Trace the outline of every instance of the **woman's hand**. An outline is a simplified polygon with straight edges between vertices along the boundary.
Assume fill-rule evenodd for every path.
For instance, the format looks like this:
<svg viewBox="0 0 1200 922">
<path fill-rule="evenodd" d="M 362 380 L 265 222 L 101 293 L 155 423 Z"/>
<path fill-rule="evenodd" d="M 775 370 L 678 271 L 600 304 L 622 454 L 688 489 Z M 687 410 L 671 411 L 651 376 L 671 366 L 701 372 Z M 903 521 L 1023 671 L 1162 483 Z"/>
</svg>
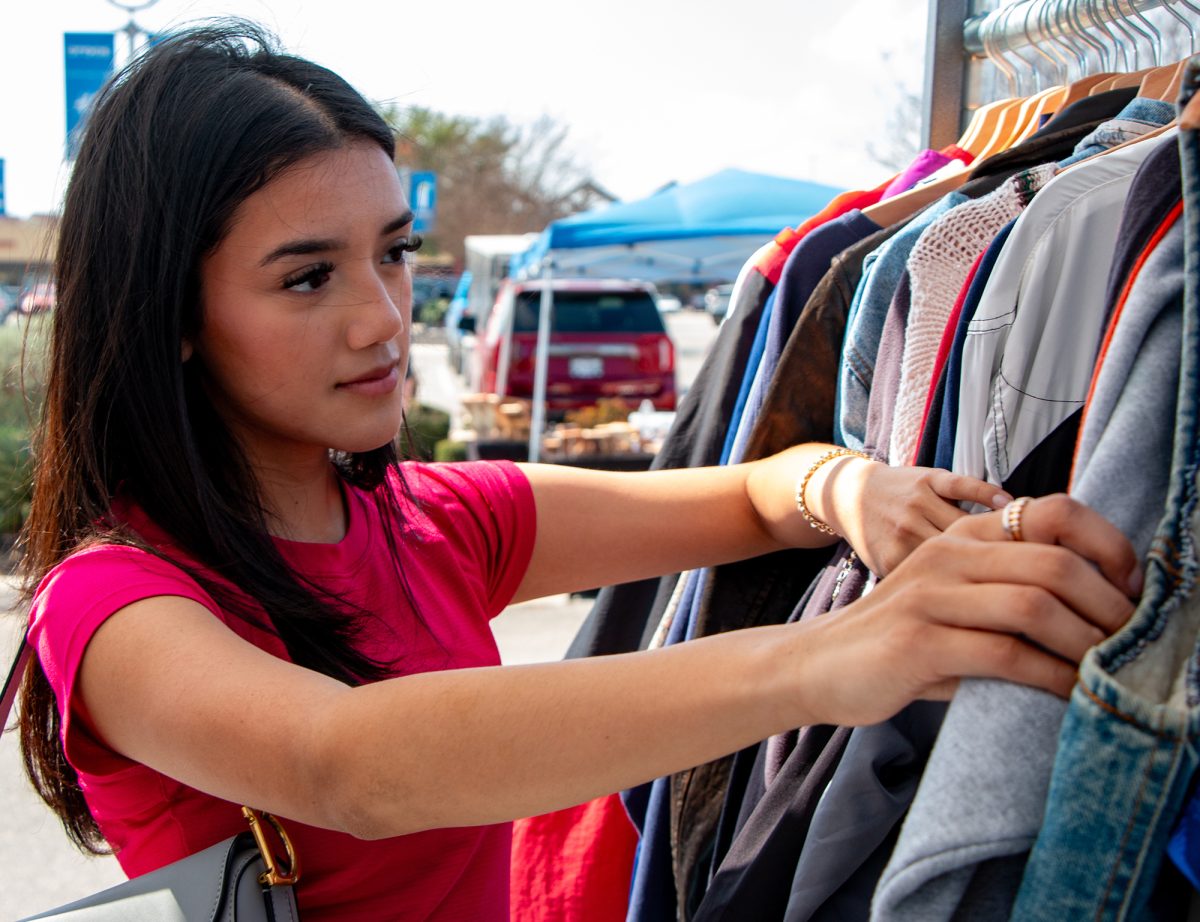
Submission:
<svg viewBox="0 0 1200 922">
<path fill-rule="evenodd" d="M 796 505 L 795 493 L 811 470 L 804 491 L 805 504 L 815 519 L 846 539 L 871 571 L 882 577 L 892 571 L 924 541 L 943 532 L 965 514 L 957 504 L 965 501 L 996 510 L 1012 499 L 1002 489 L 982 481 L 931 468 L 895 468 L 854 455 L 836 456 L 813 467 L 834 445 L 807 444 L 748 465 L 747 493 L 766 530 L 784 546 L 813 547 L 834 541 L 804 520 Z"/>
<path fill-rule="evenodd" d="M 826 462 L 811 478 L 805 495 L 811 509 L 848 541 L 868 568 L 878 576 L 888 575 L 922 543 L 946 530 L 966 514 L 957 503 L 968 502 L 999 510 L 1013 498 L 993 484 L 938 469 L 918 467 L 896 467 L 851 456 Z"/>
<path fill-rule="evenodd" d="M 951 698 L 961 676 L 996 677 L 1039 687 L 1065 697 L 1074 684 L 1077 665 L 1087 650 L 1124 625 L 1134 610 L 1132 599 L 1141 592 L 1142 575 L 1130 544 L 1118 530 L 1097 513 L 1061 494 L 1028 502 L 1022 520 L 1023 542 L 1007 540 L 998 512 L 963 518 L 921 545 L 875 590 L 837 615 L 809 622 L 800 646 L 805 679 L 815 683 L 816 705 L 821 721 L 845 725 L 867 724 L 886 719 L 912 700 Z"/>
</svg>

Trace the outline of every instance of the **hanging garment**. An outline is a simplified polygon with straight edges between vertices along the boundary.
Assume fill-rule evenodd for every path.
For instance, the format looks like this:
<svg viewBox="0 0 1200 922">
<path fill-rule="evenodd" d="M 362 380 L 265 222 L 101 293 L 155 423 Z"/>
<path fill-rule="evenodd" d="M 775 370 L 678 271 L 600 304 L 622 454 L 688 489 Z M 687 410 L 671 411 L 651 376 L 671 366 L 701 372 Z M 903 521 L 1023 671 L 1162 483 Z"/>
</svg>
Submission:
<svg viewBox="0 0 1200 922">
<path fill-rule="evenodd" d="M 1010 235 L 968 330 L 963 353 L 953 471 L 1004 485 L 1023 460 L 1065 420 L 1082 407 L 1107 318 L 1103 311 L 1107 280 L 1120 224 L 1121 211 L 1135 172 L 1159 143 L 1154 141 L 1129 146 L 1079 164 L 1055 177 L 1026 209 Z"/>
<path fill-rule="evenodd" d="M 621 922 L 625 917 L 637 836 L 616 794 L 537 818 L 537 822 L 514 823 L 513 852 L 523 863 L 512 865 L 509 922 Z"/>
<path fill-rule="evenodd" d="M 1184 809 L 1200 757 L 1200 691 L 1196 645 L 1200 630 L 1200 604 L 1195 595 L 1200 564 L 1196 547 L 1197 477 L 1200 473 L 1200 392 L 1200 250 L 1200 139 L 1193 130 L 1180 133 L 1184 199 L 1185 286 L 1178 399 L 1168 501 L 1147 564 L 1145 592 L 1129 624 L 1086 654 L 1064 719 L 1043 825 L 1029 859 L 1014 908 L 1014 918 L 1036 922 L 1074 918 L 1111 920 L 1167 918 L 1161 898 L 1169 833 Z M 1188 63 L 1184 84 L 1185 102 L 1200 88 L 1200 60 Z"/>
<path fill-rule="evenodd" d="M 1052 695 L 1016 684 L 982 680 L 964 681 L 952 703 L 903 833 L 876 895 L 873 920 L 1007 920 L 1027 855 L 1041 822 L 1052 761 L 1066 704 Z M 1166 498 L 1167 451 L 1175 418 L 1174 383 L 1178 380 L 1183 251 L 1181 227 L 1174 227 L 1174 238 L 1164 234 L 1137 277 L 1095 391 L 1100 401 L 1091 410 L 1083 438 L 1094 447 L 1077 467 L 1072 493 L 1104 514 L 1132 539 L 1139 556 L 1144 554 Z"/>
<path fill-rule="evenodd" d="M 973 162 L 974 157 L 970 152 L 956 146 L 952 146 L 941 151 L 929 149 L 920 152 L 913 160 L 886 188 L 880 200 L 885 200 L 910 189 L 948 167 L 952 166 L 963 170 Z"/>
<path fill-rule="evenodd" d="M 838 255 L 817 287 L 789 337 L 764 401 L 763 410 L 747 447 L 747 460 L 759 459 L 801 442 L 828 441 L 832 429 L 833 385 L 848 306 L 865 256 L 892 232 L 885 229 Z M 699 636 L 763 624 L 786 622 L 815 575 L 828 560 L 829 549 L 784 551 L 716 567 L 701 605 L 694 632 Z M 716 827 L 728 786 L 731 756 L 671 776 L 672 834 L 675 846 L 675 869 L 678 893 L 697 901 L 706 888 L 711 867 Z"/>
<path fill-rule="evenodd" d="M 873 385 L 880 339 L 889 308 L 906 265 L 908 255 L 923 231 L 939 217 L 969 199 L 957 190 L 947 195 L 918 215 L 865 261 L 862 283 L 852 305 L 842 349 L 837 392 L 835 442 L 861 451 L 865 443 L 867 424 L 867 407 Z"/>
<path fill-rule="evenodd" d="M 777 284 L 782 274 L 785 265 L 795 246 L 814 229 L 851 211 L 864 209 L 879 202 L 894 177 L 869 190 L 852 190 L 839 194 L 824 209 L 795 228 L 786 228 L 777 235 L 774 241 L 754 256 L 754 266 L 773 284 Z"/>
<path fill-rule="evenodd" d="M 837 819 L 844 811 L 857 809 L 862 803 L 846 799 L 856 787 L 850 784 L 825 792 L 818 810 L 828 812 L 830 828 L 842 828 L 841 838 L 847 863 L 843 868 L 842 886 L 831 889 L 800 887 L 802 894 L 792 906 L 793 918 L 820 917 L 835 918 L 853 904 L 866 907 L 889 853 L 903 807 L 891 817 L 878 816 L 879 826 L 868 822 L 844 825 Z M 864 446 L 870 451 L 888 443 L 893 425 L 894 396 L 899 386 L 911 299 L 907 273 L 902 271 L 881 330 L 872 387 L 868 397 L 867 418 Z M 881 727 L 854 731 L 865 739 L 856 753 L 870 751 L 869 741 L 894 735 L 898 739 L 908 739 L 913 751 L 921 755 L 904 763 L 908 774 L 898 775 L 894 766 L 889 767 L 891 783 L 900 784 L 899 777 L 907 778 L 907 798 L 916 788 L 925 756 L 938 730 L 941 711 L 906 712 Z M 839 761 L 838 774 L 848 778 L 859 777 L 858 790 L 872 783 L 878 767 L 860 755 L 851 758 L 848 753 Z M 813 881 L 826 878 L 814 851 L 807 862 L 798 860 L 797 879 Z M 816 860 L 815 870 L 805 870 Z"/>
<path fill-rule="evenodd" d="M 786 907 L 794 859 L 803 845 L 819 795 L 833 776 L 850 731 L 844 728 L 814 727 L 809 735 L 793 750 L 778 777 L 778 782 L 765 792 L 757 810 L 753 811 L 722 861 L 692 918 L 697 922 L 738 922 L 781 919 Z M 792 803 L 797 797 L 810 807 L 806 810 L 792 809 Z"/>
<path fill-rule="evenodd" d="M 1055 164 L 1046 164 L 1017 173 L 989 195 L 964 203 L 933 221 L 918 238 L 906 260 L 911 290 L 910 312 L 905 334 L 901 374 L 887 456 L 891 464 L 911 464 L 918 442 L 936 356 L 950 313 L 972 266 L 1004 225 L 1018 216 L 1037 193 L 1058 171 Z"/>
<path fill-rule="evenodd" d="M 731 309 L 692 386 L 680 402 L 675 422 L 652 466 L 656 469 L 716 464 L 737 393 L 727 383 L 741 380 L 765 302 L 774 287 L 757 271 L 748 271 L 738 279 L 736 306 L 731 300 Z M 510 866 L 510 886 L 514 892 L 552 894 L 556 913 L 574 913 L 586 920 L 590 901 L 587 891 L 575 887 L 580 867 L 612 868 L 617 862 L 628 861 L 627 874 L 633 867 L 628 852 L 629 832 L 628 819 L 595 804 L 586 816 L 595 821 L 590 848 L 579 847 L 572 862 L 548 862 L 548 857 L 567 849 L 575 809 L 519 820 L 516 824 L 516 840 Z M 603 588 L 567 653 L 567 658 L 628 652 L 648 646 L 677 585 L 677 574 Z M 571 915 L 542 914 L 539 921 L 534 915 L 538 903 L 527 904 L 522 922 L 553 922 Z"/>
<path fill-rule="evenodd" d="M 1101 122 L 1113 117 L 1138 95 L 1139 87 L 1128 87 L 1108 91 L 1092 96 L 1085 96 L 1067 106 L 1055 114 L 1031 136 L 1031 140 L 1050 135 L 1062 130 L 1093 122 Z"/>
<path fill-rule="evenodd" d="M 889 721 L 869 727 L 856 728 L 849 737 L 844 754 L 816 809 L 793 876 L 783 922 L 837 921 L 867 918 L 877 881 L 891 853 L 903 817 L 918 786 L 925 761 L 935 739 L 946 707 L 943 702 L 915 702 Z"/>
<path fill-rule="evenodd" d="M 761 411 L 767 390 L 776 370 L 787 339 L 814 290 L 838 253 L 839 253 L 882 229 L 860 211 L 854 210 L 814 230 L 797 246 L 785 267 L 776 291 L 779 310 L 771 315 L 766 335 L 763 358 L 758 364 L 748 396 L 745 415 L 739 421 L 730 456 L 730 463 L 739 463 L 745 456 L 745 449 Z"/>
<path fill-rule="evenodd" d="M 933 466 L 949 470 L 953 465 L 954 440 L 957 429 L 959 386 L 961 375 L 962 351 L 965 344 L 967 332 L 980 302 L 998 258 L 1016 222 L 1015 218 L 997 233 L 996 238 L 983 255 L 978 268 L 967 291 L 952 339 L 941 386 L 940 409 L 936 414 L 937 432 L 931 436 L 933 443 Z M 930 426 L 935 422 L 935 413 L 931 411 Z"/>
<path fill-rule="evenodd" d="M 1059 165 L 1065 168 L 1142 136 L 1155 129 L 1169 123 L 1175 117 L 1175 106 L 1160 100 L 1138 96 L 1131 100 L 1115 118 L 1100 125 L 1082 141 L 1074 153 Z"/>
<path fill-rule="evenodd" d="M 800 309 L 796 305 L 804 305 L 836 255 L 847 246 L 881 229 L 856 210 L 811 231 L 794 249 L 763 314 L 751 359 L 741 390 L 747 399 L 729 433 L 738 432 L 731 444 L 731 454 L 721 461 L 739 462 L 766 397 L 767 382 L 771 381 Z M 653 782 L 649 791 L 639 792 L 632 804 L 644 805 L 644 817 L 634 817 L 642 833 L 630 901 L 629 920 L 654 920 L 660 918 L 678 896 L 679 881 L 674 873 L 670 780 L 666 777 Z M 712 571 L 706 569 L 688 573 L 687 582 L 667 643 L 676 643 L 695 636 L 700 600 L 705 596 Z"/>
<path fill-rule="evenodd" d="M 864 280 L 852 306 L 839 374 L 835 439 L 840 444 L 861 449 L 865 424 L 865 408 L 873 377 L 874 357 L 883 320 L 908 254 L 924 226 L 918 224 L 910 239 L 891 254 L 882 252 L 871 258 L 872 268 L 864 276 L 881 273 L 876 281 Z M 998 153 L 976 165 L 969 182 L 933 206 L 938 212 L 913 219 L 927 224 L 955 205 L 991 193 L 1017 173 L 1074 155 L 1081 142 L 1126 107 L 1135 95 L 1135 90 L 1123 90 L 1083 100 L 1061 114 L 1062 123 L 1051 130 L 1051 124 L 1014 148 Z M 873 265 L 881 259 L 882 264 L 877 271 Z"/>
<path fill-rule="evenodd" d="M 913 464 L 917 466 L 933 467 L 936 450 L 937 432 L 940 425 L 941 404 L 945 394 L 946 380 L 946 368 L 959 324 L 972 287 L 987 254 L 986 250 L 975 259 L 971 266 L 948 317 L 938 348 L 931 377 L 931 384 L 922 416 L 921 437 Z"/>
<path fill-rule="evenodd" d="M 832 425 L 832 397 L 828 404 L 822 395 L 836 377 L 846 317 L 860 287 L 863 259 L 904 228 L 899 224 L 842 253 L 820 285 L 793 334 L 765 403 L 766 408 L 747 451 L 747 459 L 760 458 L 802 441 L 828 440 Z M 817 572 L 786 565 L 786 553 L 718 567 L 702 603 L 695 632 L 698 637 L 753 624 L 778 623 L 797 613 L 794 600 L 802 598 L 811 581 L 803 576 Z M 722 857 L 716 846 L 716 831 L 728 796 L 737 800 L 741 792 L 729 789 L 733 757 L 682 772 L 672 778 L 672 829 L 676 844 L 676 876 L 679 893 L 701 894 L 714 866 Z M 1098 123 L 1093 119 L 1026 143 L 1024 149 L 984 162 L 962 190 L 967 197 L 988 194 L 1016 170 L 1068 155 Z M 831 586 L 841 570 L 835 565 L 828 580 Z M 834 343 L 832 357 L 825 355 L 825 343 Z M 1125 101 L 1106 103 L 1115 110 Z M 761 859 L 768 862 L 774 856 L 768 851 Z M 795 851 L 784 860 L 795 863 Z M 746 805 L 753 806 L 758 801 L 752 796 Z M 847 591 L 847 601 L 857 596 Z"/>
</svg>

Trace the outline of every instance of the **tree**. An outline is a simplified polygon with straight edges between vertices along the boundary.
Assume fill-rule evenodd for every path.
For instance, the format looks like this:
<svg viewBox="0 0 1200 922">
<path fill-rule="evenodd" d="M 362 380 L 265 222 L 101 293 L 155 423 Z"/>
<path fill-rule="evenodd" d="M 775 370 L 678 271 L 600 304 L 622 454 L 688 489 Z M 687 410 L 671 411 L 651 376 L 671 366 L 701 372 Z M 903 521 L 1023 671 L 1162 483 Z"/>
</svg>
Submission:
<svg viewBox="0 0 1200 922">
<path fill-rule="evenodd" d="M 450 115 L 422 107 L 388 108 L 381 113 L 398 135 L 396 164 L 410 170 L 430 170 L 438 175 L 436 227 L 427 237 L 432 252 L 450 253 L 460 264 L 464 254 L 463 238 L 470 234 L 497 234 L 541 231 L 548 222 L 614 199 L 591 180 L 589 172 L 567 148 L 568 128 L 546 115 L 529 125 L 515 125 L 503 116 L 486 119 Z"/>
</svg>

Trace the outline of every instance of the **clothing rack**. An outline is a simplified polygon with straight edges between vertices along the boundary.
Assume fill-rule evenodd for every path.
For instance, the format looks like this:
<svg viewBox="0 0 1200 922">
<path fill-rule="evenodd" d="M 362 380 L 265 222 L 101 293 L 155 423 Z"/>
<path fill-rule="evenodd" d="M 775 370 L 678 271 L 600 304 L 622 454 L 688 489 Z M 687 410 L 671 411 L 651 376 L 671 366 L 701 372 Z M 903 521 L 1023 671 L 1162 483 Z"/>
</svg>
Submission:
<svg viewBox="0 0 1200 922">
<path fill-rule="evenodd" d="M 1160 61 L 1164 51 L 1164 37 L 1189 36 L 1180 54 L 1196 53 L 1200 18 L 1200 5 L 1192 0 L 1015 0 L 984 12 L 980 8 L 993 5 L 985 0 L 930 0 L 923 113 L 923 136 L 927 147 L 942 148 L 958 139 L 967 114 L 979 105 L 1004 96 L 1019 95 L 1021 77 L 1033 78 L 1034 89 L 1097 69 L 1131 71 Z M 1002 78 L 991 87 L 973 86 L 972 78 L 988 60 Z"/>
</svg>

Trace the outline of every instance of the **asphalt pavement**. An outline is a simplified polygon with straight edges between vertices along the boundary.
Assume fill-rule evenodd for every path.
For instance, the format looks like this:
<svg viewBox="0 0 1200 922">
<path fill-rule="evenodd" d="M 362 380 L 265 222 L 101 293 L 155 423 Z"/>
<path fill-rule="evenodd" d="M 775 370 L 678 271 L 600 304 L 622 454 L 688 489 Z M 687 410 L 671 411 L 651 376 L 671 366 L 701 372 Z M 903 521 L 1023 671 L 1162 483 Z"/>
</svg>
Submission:
<svg viewBox="0 0 1200 922">
<path fill-rule="evenodd" d="M 0 922 L 20 918 L 110 886 L 125 879 L 113 857 L 85 857 L 71 846 L 58 822 L 33 791 L 22 770 L 15 731 L 0 735 L 0 815 L 5 818 L 0 830 Z M 492 623 L 504 663 L 512 664 L 560 660 L 589 608 L 590 599 L 559 596 L 511 606 Z M 678 387 L 681 393 L 690 385 L 716 332 L 708 314 L 683 310 L 666 316 L 667 325 L 676 346 Z M 434 343 L 414 343 L 413 359 L 420 381 L 420 400 L 453 412 L 463 385 L 446 362 L 446 346 Z M 0 662 L 5 673 L 21 636 L 22 623 L 17 615 L 0 614 Z M 17 597 L 11 582 L 0 579 L 0 613 L 9 613 Z"/>
</svg>

